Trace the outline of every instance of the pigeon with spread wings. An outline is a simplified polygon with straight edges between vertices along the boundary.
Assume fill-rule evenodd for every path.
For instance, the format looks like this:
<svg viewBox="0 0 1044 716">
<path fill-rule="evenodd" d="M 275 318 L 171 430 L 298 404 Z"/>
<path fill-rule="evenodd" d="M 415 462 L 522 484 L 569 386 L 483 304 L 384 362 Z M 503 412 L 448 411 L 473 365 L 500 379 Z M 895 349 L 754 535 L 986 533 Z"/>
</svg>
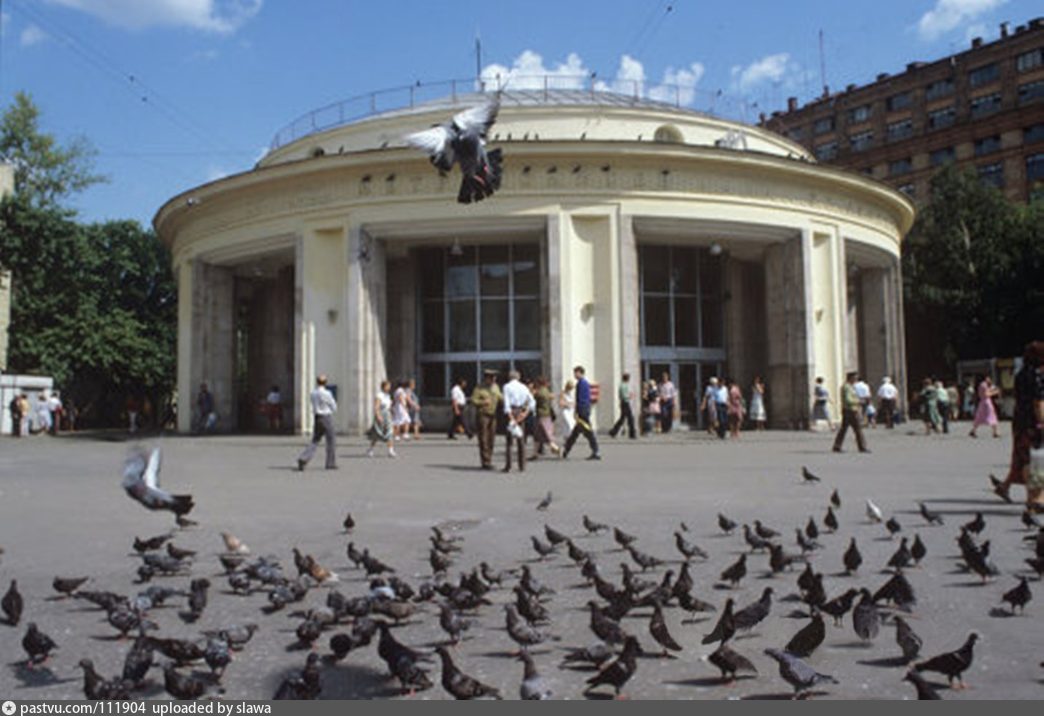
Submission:
<svg viewBox="0 0 1044 716">
<path fill-rule="evenodd" d="M 188 514 L 194 506 L 192 495 L 173 495 L 159 487 L 160 457 L 160 448 L 155 448 L 149 453 L 139 449 L 131 453 L 124 465 L 122 486 L 130 497 L 150 510 L 169 510 L 178 515 Z"/>
<path fill-rule="evenodd" d="M 502 157 L 500 149 L 486 151 L 486 136 L 496 119 L 500 103 L 499 93 L 486 103 L 460 112 L 449 121 L 426 130 L 405 136 L 407 144 L 429 153 L 431 163 L 443 173 L 450 171 L 455 163 L 460 165 L 462 179 L 457 201 L 466 204 L 479 201 L 492 195 L 500 186 L 502 173 Z"/>
</svg>

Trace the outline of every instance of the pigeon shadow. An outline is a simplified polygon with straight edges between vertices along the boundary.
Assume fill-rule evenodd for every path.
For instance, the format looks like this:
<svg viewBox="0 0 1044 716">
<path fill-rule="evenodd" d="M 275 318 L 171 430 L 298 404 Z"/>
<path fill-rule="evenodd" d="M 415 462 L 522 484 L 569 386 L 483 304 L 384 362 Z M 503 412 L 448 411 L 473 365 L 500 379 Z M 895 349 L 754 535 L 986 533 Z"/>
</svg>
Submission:
<svg viewBox="0 0 1044 716">
<path fill-rule="evenodd" d="M 873 641 L 864 641 L 859 641 L 845 642 L 830 644 L 830 648 L 845 649 L 856 649 L 865 650 L 873 647 Z"/>
<path fill-rule="evenodd" d="M 1018 615 L 1009 610 L 1001 607 L 994 607 L 990 609 L 988 614 L 990 617 L 999 618 L 1011 618 Z"/>
<path fill-rule="evenodd" d="M 788 701 L 793 700 L 793 693 L 768 693 L 766 694 L 751 694 L 741 697 L 741 700 L 779 700 Z"/>
<path fill-rule="evenodd" d="M 876 659 L 864 660 L 858 660 L 857 663 L 861 665 L 883 668 L 896 668 L 905 666 L 911 663 L 904 657 L 901 656 L 897 657 L 888 657 Z"/>
<path fill-rule="evenodd" d="M 78 681 L 79 679 L 73 678 L 59 679 L 48 666 L 38 666 L 30 669 L 23 660 L 8 664 L 11 671 L 20 684 L 20 688 L 36 688 Z"/>
<path fill-rule="evenodd" d="M 604 701 L 611 701 L 615 700 L 614 695 L 606 692 L 600 692 L 584 691 L 583 695 L 587 700 Z"/>
<path fill-rule="evenodd" d="M 455 464 L 426 464 L 424 467 L 457 472 L 494 472 L 485 469 L 480 466 Z"/>
<path fill-rule="evenodd" d="M 383 672 L 369 667 L 353 664 L 328 665 L 321 672 L 322 700 L 369 699 L 385 699 L 401 695 L 401 691 L 395 686 L 394 680 Z M 273 693 L 283 678 L 300 672 L 295 669 L 289 669 L 280 674 L 271 689 Z"/>
<path fill-rule="evenodd" d="M 975 581 L 969 582 L 959 582 L 949 583 L 942 586 L 949 587 L 974 588 L 987 586 L 991 582 Z"/>
<path fill-rule="evenodd" d="M 738 675 L 731 681 L 725 678 L 719 676 L 703 677 L 662 682 L 669 685 L 700 687 L 727 687 L 740 681 L 751 680 L 755 679 L 757 675 L 751 674 Z"/>
</svg>

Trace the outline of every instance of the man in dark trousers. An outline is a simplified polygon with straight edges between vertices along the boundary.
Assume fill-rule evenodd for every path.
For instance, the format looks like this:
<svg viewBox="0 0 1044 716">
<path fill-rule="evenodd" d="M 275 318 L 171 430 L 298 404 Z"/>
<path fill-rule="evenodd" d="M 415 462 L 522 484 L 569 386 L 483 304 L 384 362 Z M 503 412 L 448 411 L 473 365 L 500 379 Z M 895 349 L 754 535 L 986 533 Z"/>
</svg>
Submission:
<svg viewBox="0 0 1044 716">
<path fill-rule="evenodd" d="M 608 434 L 614 438 L 622 430 L 625 420 L 627 425 L 629 438 L 633 440 L 637 438 L 635 424 L 631 403 L 632 399 L 631 387 L 629 382 L 630 378 L 630 374 L 626 372 L 622 376 L 622 380 L 618 390 L 618 395 L 620 410 L 620 416 Z"/>
<path fill-rule="evenodd" d="M 507 423 L 505 432 L 507 440 L 506 447 L 506 463 L 502 472 L 510 472 L 512 450 L 514 446 L 517 450 L 517 464 L 520 472 L 525 470 L 525 424 L 527 417 L 535 410 L 535 401 L 528 387 L 521 382 L 519 372 L 513 370 L 508 373 L 508 382 L 503 386 L 502 393 L 505 419 Z"/>
<path fill-rule="evenodd" d="M 576 402 L 575 411 L 576 423 L 566 442 L 562 455 L 563 459 L 567 458 L 569 453 L 579 436 L 583 434 L 587 440 L 591 451 L 588 460 L 601 460 L 598 445 L 590 420 L 591 409 L 592 405 L 590 384 L 585 377 L 585 370 L 581 365 L 574 368 Z"/>
<path fill-rule="evenodd" d="M 16 393 L 10 402 L 9 406 L 12 422 L 12 435 L 15 437 L 21 437 L 22 413 L 22 406 L 19 395 Z"/>
<path fill-rule="evenodd" d="M 326 374 L 320 374 L 316 380 L 317 385 L 310 395 L 310 399 L 314 414 L 314 424 L 312 441 L 297 458 L 297 470 L 302 472 L 314 454 L 321 439 L 326 438 L 326 446 L 325 467 L 329 470 L 337 470 L 336 459 L 335 429 L 333 421 L 333 416 L 337 409 L 337 404 L 332 394 L 327 388 L 327 378 Z"/>
<path fill-rule="evenodd" d="M 840 399 L 842 414 L 841 426 L 837 432 L 833 446 L 833 452 L 842 452 L 842 447 L 847 430 L 851 427 L 855 435 L 859 452 L 868 453 L 862 429 L 862 401 L 855 388 L 857 374 L 854 370 L 846 373 L 846 382 L 841 386 Z"/>
<path fill-rule="evenodd" d="M 451 399 L 452 421 L 448 434 L 448 439 L 455 439 L 458 428 L 470 439 L 473 435 L 466 421 L 467 398 L 465 392 L 467 385 L 467 378 L 460 377 L 451 390 Z"/>
<path fill-rule="evenodd" d="M 476 409 L 478 424 L 478 444 L 482 469 L 493 470 L 492 460 L 497 422 L 497 407 L 501 398 L 500 391 L 496 383 L 497 371 L 486 369 L 483 375 L 483 382 L 475 388 L 470 399 Z"/>
</svg>

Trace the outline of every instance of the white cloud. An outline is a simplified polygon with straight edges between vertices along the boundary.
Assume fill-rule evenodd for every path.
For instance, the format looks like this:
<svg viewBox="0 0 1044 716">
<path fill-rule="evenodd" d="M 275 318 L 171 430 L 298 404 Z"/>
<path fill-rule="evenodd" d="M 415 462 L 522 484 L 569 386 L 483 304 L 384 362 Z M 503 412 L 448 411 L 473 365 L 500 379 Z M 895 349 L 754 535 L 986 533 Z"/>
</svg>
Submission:
<svg viewBox="0 0 1044 716">
<path fill-rule="evenodd" d="M 731 70 L 732 83 L 735 89 L 742 93 L 747 93 L 767 83 L 778 83 L 799 72 L 800 68 L 797 64 L 791 61 L 789 53 L 778 53 L 763 57 L 746 66 L 733 66 Z"/>
<path fill-rule="evenodd" d="M 48 34 L 35 24 L 29 24 L 24 28 L 20 34 L 20 45 L 23 47 L 29 47 L 40 43 L 48 38 Z"/>
<path fill-rule="evenodd" d="M 705 71 L 704 66 L 696 61 L 683 68 L 667 67 L 661 83 L 649 84 L 643 63 L 627 54 L 621 56 L 615 75 L 607 79 L 597 79 L 578 54 L 570 52 L 565 61 L 546 66 L 541 55 L 531 50 L 525 50 L 515 59 L 510 67 L 495 63 L 484 67 L 481 76 L 488 88 L 504 87 L 508 90 L 540 90 L 546 87 L 550 89 L 587 89 L 592 79 L 596 90 L 643 96 L 654 100 L 689 105 L 695 98 L 697 85 Z"/>
<path fill-rule="evenodd" d="M 90 14 L 119 27 L 136 30 L 152 27 L 182 27 L 220 34 L 231 34 L 253 17 L 260 11 L 263 0 L 46 0 L 50 2 Z"/>
<path fill-rule="evenodd" d="M 936 0 L 934 7 L 921 16 L 917 24 L 917 30 L 922 40 L 931 41 L 980 16 L 1005 4 L 1008 0 Z"/>
</svg>

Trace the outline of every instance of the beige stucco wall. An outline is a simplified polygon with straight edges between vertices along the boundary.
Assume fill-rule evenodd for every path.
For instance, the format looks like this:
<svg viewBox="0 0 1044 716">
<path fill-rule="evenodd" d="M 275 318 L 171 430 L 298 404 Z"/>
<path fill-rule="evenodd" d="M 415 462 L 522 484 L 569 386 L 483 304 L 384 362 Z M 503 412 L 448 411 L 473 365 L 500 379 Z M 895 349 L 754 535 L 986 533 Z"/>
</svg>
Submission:
<svg viewBox="0 0 1044 716">
<path fill-rule="evenodd" d="M 376 384 L 388 374 L 385 254 L 422 240 L 447 245 L 458 236 L 467 241 L 525 231 L 542 237 L 546 248 L 549 377 L 560 386 L 575 364 L 584 364 L 606 394 L 594 417 L 603 428 L 611 423 L 616 410 L 612 397 L 621 371 L 639 371 L 635 246 L 643 241 L 668 240 L 706 246 L 715 241 L 743 260 L 787 273 L 765 286 L 766 323 L 772 327 L 772 301 L 787 292 L 799 296 L 785 320 L 803 322 L 801 341 L 781 352 L 770 345 L 786 336 L 768 334 L 767 364 L 784 367 L 805 361 L 799 374 L 822 375 L 836 388 L 844 371 L 846 336 L 846 245 L 859 247 L 855 260 L 898 272 L 899 244 L 914 216 L 907 198 L 867 178 L 815 165 L 796 145 L 766 132 L 683 112 L 597 107 L 504 108 L 495 129 L 506 158 L 502 190 L 484 203 L 463 207 L 454 201 L 459 176 L 440 177 L 420 154 L 400 146 L 397 137 L 431 123 L 434 115 L 394 115 L 306 138 L 266 156 L 255 170 L 191 189 L 167 201 L 154 218 L 159 236 L 171 246 L 179 278 L 179 390 L 184 397 L 195 356 L 186 293 L 204 291 L 182 267 L 193 261 L 233 266 L 285 246 L 293 247 L 297 279 L 296 393 L 305 397 L 319 371 L 340 387 L 339 427 L 353 432 L 366 428 Z M 749 152 L 712 146 L 726 131 L 745 131 Z M 670 123 L 687 143 L 662 143 L 649 140 L 657 127 Z M 769 250 L 789 242 L 797 263 L 773 262 Z M 296 400 L 295 425 L 307 430 L 311 419 L 305 398 Z M 325 148 L 325 156 L 311 157 L 317 142 Z"/>
</svg>

